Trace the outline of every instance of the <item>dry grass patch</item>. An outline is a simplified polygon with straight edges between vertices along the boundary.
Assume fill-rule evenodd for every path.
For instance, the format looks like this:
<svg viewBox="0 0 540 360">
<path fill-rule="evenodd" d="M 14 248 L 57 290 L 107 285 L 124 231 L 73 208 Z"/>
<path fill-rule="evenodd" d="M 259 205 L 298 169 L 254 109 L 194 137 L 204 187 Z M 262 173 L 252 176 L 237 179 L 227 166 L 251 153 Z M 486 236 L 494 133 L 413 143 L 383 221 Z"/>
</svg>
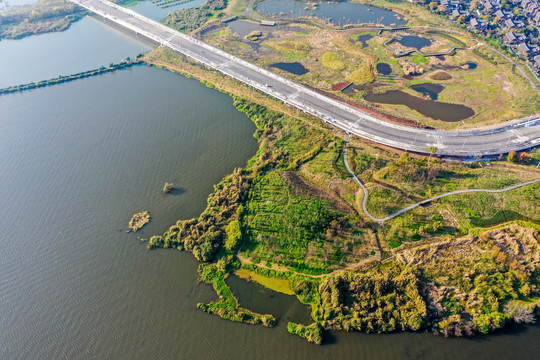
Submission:
<svg viewBox="0 0 540 360">
<path fill-rule="evenodd" d="M 356 84 L 363 84 L 368 83 L 373 81 L 374 79 L 373 65 L 370 63 L 364 63 L 356 70 L 350 75 L 348 79 L 352 82 Z"/>
<path fill-rule="evenodd" d="M 321 58 L 322 65 L 327 68 L 332 70 L 339 71 L 343 70 L 345 67 L 344 63 L 342 62 L 336 54 L 328 51 L 329 52 L 324 53 Z"/>
<path fill-rule="evenodd" d="M 278 41 L 267 41 L 263 44 L 277 51 L 284 53 L 288 53 L 292 52 L 296 53 L 305 54 L 311 50 L 311 46 L 304 42 L 292 40 L 282 40 Z"/>
</svg>

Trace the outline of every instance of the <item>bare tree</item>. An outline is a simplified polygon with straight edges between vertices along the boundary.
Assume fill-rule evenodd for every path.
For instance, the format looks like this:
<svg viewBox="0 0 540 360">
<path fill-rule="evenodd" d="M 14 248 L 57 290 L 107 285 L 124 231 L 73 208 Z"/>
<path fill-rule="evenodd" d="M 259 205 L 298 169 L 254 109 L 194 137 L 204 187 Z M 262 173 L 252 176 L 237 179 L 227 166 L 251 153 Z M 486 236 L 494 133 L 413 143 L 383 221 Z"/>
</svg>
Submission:
<svg viewBox="0 0 540 360">
<path fill-rule="evenodd" d="M 513 318 L 514 322 L 518 323 L 531 324 L 535 323 L 535 317 L 532 307 L 527 304 L 514 300 L 508 303 L 504 308 L 504 312 L 509 315 Z"/>
</svg>

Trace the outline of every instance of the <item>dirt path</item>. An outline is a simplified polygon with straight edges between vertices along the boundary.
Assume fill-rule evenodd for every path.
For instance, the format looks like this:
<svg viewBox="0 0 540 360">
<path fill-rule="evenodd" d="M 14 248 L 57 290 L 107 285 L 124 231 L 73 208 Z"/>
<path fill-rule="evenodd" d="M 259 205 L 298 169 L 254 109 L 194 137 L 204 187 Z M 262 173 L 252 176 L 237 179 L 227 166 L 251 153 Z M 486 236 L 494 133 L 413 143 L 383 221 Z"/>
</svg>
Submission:
<svg viewBox="0 0 540 360">
<path fill-rule="evenodd" d="M 350 168 L 348 160 L 348 138 L 347 136 L 344 149 L 344 160 L 346 168 L 357 184 L 359 185 L 363 192 L 362 209 L 365 215 L 372 220 L 378 222 L 383 222 L 394 218 L 419 206 L 427 204 L 434 201 L 448 196 L 469 193 L 481 192 L 492 193 L 501 193 L 513 190 L 525 186 L 540 182 L 540 178 L 533 179 L 525 182 L 506 187 L 506 188 L 496 190 L 490 189 L 472 189 L 458 190 L 445 193 L 417 202 L 382 218 L 377 218 L 370 214 L 367 208 L 368 193 L 367 189 Z"/>
</svg>

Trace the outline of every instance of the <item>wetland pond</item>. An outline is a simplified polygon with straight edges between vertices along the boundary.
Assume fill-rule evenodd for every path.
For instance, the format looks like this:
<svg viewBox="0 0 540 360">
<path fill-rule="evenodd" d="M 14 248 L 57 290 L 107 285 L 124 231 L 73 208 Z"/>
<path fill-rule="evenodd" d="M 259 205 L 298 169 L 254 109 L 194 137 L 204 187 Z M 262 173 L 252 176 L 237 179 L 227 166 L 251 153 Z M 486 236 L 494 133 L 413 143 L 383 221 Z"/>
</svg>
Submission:
<svg viewBox="0 0 540 360">
<path fill-rule="evenodd" d="M 241 278 L 236 275 L 232 275 L 227 278 L 226 282 L 239 300 L 240 306 L 256 312 L 264 314 L 269 313 L 276 316 L 278 321 L 286 323 L 290 321 L 307 325 L 313 322 L 310 315 L 311 309 L 309 306 L 303 304 L 293 295 L 288 295 L 271 290 L 257 283 L 246 280 Z"/>
<path fill-rule="evenodd" d="M 368 41 L 374 37 L 373 35 L 369 34 L 365 34 L 363 35 L 359 35 L 356 39 L 357 42 L 361 43 L 363 47 L 367 47 L 368 46 L 367 41 Z"/>
<path fill-rule="evenodd" d="M 436 100 L 438 99 L 438 95 L 444 90 L 444 86 L 439 84 L 429 83 L 424 83 L 420 84 L 416 84 L 409 87 L 418 92 L 429 96 L 432 100 Z"/>
<path fill-rule="evenodd" d="M 270 65 L 271 68 L 275 68 L 286 71 L 295 75 L 303 75 L 309 72 L 309 70 L 304 67 L 301 63 L 297 62 L 289 63 L 282 62 L 278 63 L 275 63 Z"/>
<path fill-rule="evenodd" d="M 336 26 L 343 26 L 347 24 L 358 24 L 367 23 L 380 24 L 388 26 L 400 26 L 408 24 L 398 13 L 363 4 L 346 1 L 338 2 L 314 2 L 317 6 L 309 5 L 307 1 L 295 0 L 269 0 L 257 5 L 256 10 L 263 15 L 280 18 L 315 17 L 330 22 Z"/>
<path fill-rule="evenodd" d="M 376 69 L 379 74 L 384 75 L 388 75 L 392 74 L 392 69 L 390 65 L 386 63 L 379 63 L 376 65 Z"/>
<path fill-rule="evenodd" d="M 406 47 L 413 48 L 419 50 L 432 44 L 431 40 L 428 39 L 423 37 L 412 35 L 403 35 L 405 36 L 401 36 L 398 40 L 395 40 L 402 45 Z"/>
<path fill-rule="evenodd" d="M 398 90 L 380 94 L 370 93 L 366 95 L 365 100 L 376 103 L 390 104 L 395 105 L 404 105 L 428 117 L 446 122 L 457 122 L 469 118 L 475 114 L 474 110 L 464 105 L 448 103 L 425 99 L 411 95 L 405 92 Z M 423 92 L 418 90 L 416 91 Z"/>
</svg>

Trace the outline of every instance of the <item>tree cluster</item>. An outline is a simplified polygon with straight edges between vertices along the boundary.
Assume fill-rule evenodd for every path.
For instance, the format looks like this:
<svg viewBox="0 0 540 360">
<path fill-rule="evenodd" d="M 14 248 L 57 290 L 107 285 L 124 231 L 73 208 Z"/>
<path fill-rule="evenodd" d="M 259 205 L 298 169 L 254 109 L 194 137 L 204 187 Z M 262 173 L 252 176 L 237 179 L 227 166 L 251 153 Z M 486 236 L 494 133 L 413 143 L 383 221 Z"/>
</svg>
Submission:
<svg viewBox="0 0 540 360">
<path fill-rule="evenodd" d="M 427 316 L 426 305 L 420 293 L 420 282 L 415 269 L 393 265 L 389 267 L 382 267 L 378 270 L 366 272 L 343 272 L 328 277 L 321 282 L 318 291 L 319 298 L 316 304 L 316 319 L 327 328 L 383 333 L 398 330 L 418 330 L 424 326 Z"/>
<path fill-rule="evenodd" d="M 171 13 L 162 21 L 166 24 L 181 31 L 192 31 L 199 28 L 209 21 L 216 11 L 224 9 L 227 6 L 228 0 L 209 0 L 202 5 L 194 8 L 185 8 Z"/>
<path fill-rule="evenodd" d="M 184 249 L 193 253 L 197 260 L 208 262 L 213 260 L 216 253 L 224 243 L 226 238 L 226 234 L 225 227 L 231 218 L 239 217 L 237 211 L 241 203 L 244 201 L 251 182 L 250 178 L 242 169 L 238 168 L 230 175 L 214 187 L 214 191 L 208 199 L 208 204 L 206 209 L 199 218 L 184 221 L 180 221 L 161 236 L 150 238 L 150 246 L 172 247 Z"/>
</svg>

